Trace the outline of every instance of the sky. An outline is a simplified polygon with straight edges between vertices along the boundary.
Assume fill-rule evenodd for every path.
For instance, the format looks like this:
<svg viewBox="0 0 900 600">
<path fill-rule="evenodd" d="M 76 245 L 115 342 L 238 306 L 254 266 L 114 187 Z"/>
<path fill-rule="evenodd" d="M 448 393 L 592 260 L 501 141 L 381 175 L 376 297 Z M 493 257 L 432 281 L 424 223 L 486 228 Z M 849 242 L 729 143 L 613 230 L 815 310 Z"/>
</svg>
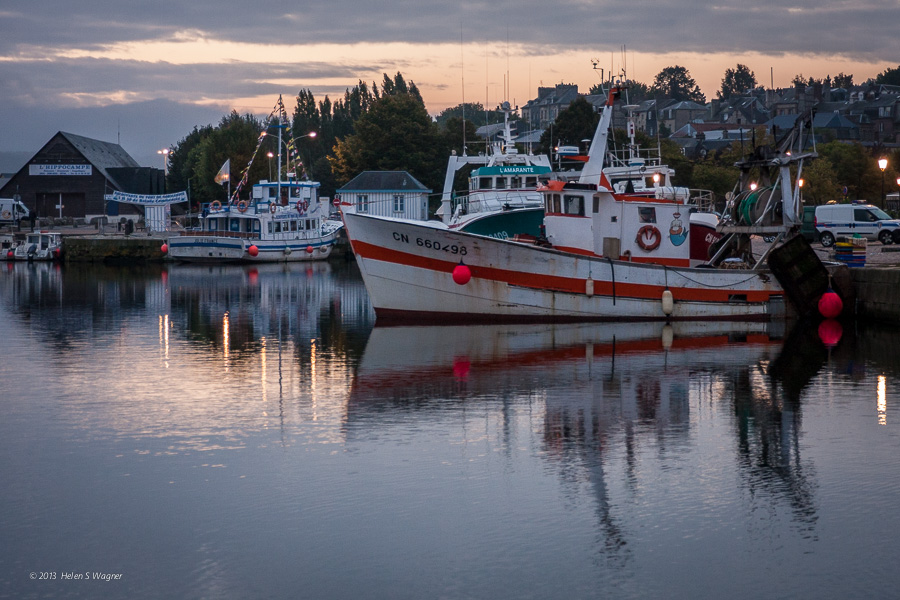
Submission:
<svg viewBox="0 0 900 600">
<path fill-rule="evenodd" d="M 900 65 L 900 0 L 669 0 L 663 4 L 646 0 L 555 0 L 551 2 L 462 0 L 458 2 L 369 0 L 227 2 L 222 0 L 146 0 L 142 2 L 99 0 L 4 0 L 0 4 L 0 172 L 15 172 L 59 130 L 119 144 L 143 166 L 163 167 L 163 157 L 156 151 L 178 144 L 195 126 L 214 125 L 231 110 L 267 116 L 281 94 L 290 113 L 299 90 L 310 90 L 318 100 L 338 97 L 361 81 L 378 83 L 398 72 L 418 86 L 431 115 L 462 102 L 479 102 L 492 109 L 505 99 L 518 106 L 537 96 L 537 87 L 573 82 L 584 92 L 611 72 L 649 84 L 665 66 L 684 66 L 710 100 L 716 96 L 726 69 L 745 63 L 763 86 L 787 87 L 796 74 L 818 78 L 851 73 L 857 83 Z"/>
</svg>

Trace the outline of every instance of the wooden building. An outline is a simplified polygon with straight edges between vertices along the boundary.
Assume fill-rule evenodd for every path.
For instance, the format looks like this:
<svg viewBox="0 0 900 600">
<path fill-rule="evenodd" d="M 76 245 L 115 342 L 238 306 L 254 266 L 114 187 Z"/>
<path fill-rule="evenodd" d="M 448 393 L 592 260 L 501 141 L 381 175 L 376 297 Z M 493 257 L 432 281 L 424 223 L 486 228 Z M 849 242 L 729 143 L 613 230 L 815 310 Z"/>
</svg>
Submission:
<svg viewBox="0 0 900 600">
<path fill-rule="evenodd" d="M 0 197 L 18 197 L 37 218 L 63 218 L 82 219 L 88 222 L 93 218 L 103 216 L 136 218 L 140 213 L 140 206 L 107 202 L 106 197 L 116 191 L 138 194 L 164 194 L 165 177 L 163 170 L 141 166 L 119 145 L 59 131 L 14 175 L 0 189 Z"/>
<path fill-rule="evenodd" d="M 428 195 L 433 192 L 406 171 L 365 171 L 355 177 L 337 191 L 342 203 L 350 203 L 346 209 L 379 216 L 394 217 L 417 220 L 428 220 Z"/>
</svg>

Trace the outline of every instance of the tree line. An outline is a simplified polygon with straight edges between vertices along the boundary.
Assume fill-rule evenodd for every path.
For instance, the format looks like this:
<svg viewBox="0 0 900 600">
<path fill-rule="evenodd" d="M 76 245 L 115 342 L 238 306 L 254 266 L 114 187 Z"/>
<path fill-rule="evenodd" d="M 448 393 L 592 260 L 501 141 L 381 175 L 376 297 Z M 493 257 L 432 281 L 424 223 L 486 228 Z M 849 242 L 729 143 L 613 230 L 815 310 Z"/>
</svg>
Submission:
<svg viewBox="0 0 900 600">
<path fill-rule="evenodd" d="M 474 134 L 480 125 L 503 122 L 502 113 L 471 102 L 449 108 L 432 120 L 417 87 L 398 72 L 393 78 L 385 74 L 380 85 L 360 81 L 340 98 L 317 100 L 309 90 L 300 90 L 295 99 L 289 125 L 302 170 L 300 175 L 321 183 L 320 194 L 329 196 L 355 176 L 367 170 L 406 170 L 437 195 L 441 190 L 448 157 L 452 151 L 475 153 L 486 150 L 485 143 Z M 198 126 L 170 149 L 167 187 L 171 190 L 188 190 L 193 206 L 227 197 L 225 188 L 213 179 L 226 160 L 231 160 L 233 182 L 257 152 L 247 175 L 250 184 L 263 179 L 274 180 L 277 169 L 277 135 L 268 135 L 259 143 L 260 132 L 273 125 L 256 116 L 232 111 L 216 125 Z M 820 159 L 807 165 L 803 197 L 818 203 L 833 199 L 846 188 L 851 198 L 880 198 L 881 174 L 870 152 L 860 145 L 833 141 L 819 146 Z M 676 169 L 676 184 L 712 190 L 723 195 L 732 189 L 738 173 L 733 164 L 754 145 L 770 142 L 762 129 L 749 139 L 700 159 L 688 160 L 672 140 L 637 140 L 643 146 L 660 144 L 665 163 Z M 535 151 L 550 154 L 553 144 L 579 145 L 580 140 L 592 137 L 599 117 L 588 102 L 581 97 L 559 114 L 550 131 L 545 131 Z M 647 98 L 660 97 L 706 103 L 704 96 L 686 68 L 677 65 L 663 69 L 650 85 L 629 81 L 629 102 L 635 103 Z M 724 100 L 757 87 L 755 74 L 743 64 L 725 71 L 718 97 Z M 874 83 L 900 84 L 900 66 L 884 70 Z M 900 165 L 900 150 L 889 157 L 888 181 L 895 182 Z M 850 86 L 854 76 L 841 73 L 833 78 L 828 76 L 820 82 Z M 624 142 L 624 131 L 615 131 L 613 138 Z M 797 74 L 794 85 L 811 81 Z M 598 85 L 589 93 L 602 93 Z"/>
</svg>

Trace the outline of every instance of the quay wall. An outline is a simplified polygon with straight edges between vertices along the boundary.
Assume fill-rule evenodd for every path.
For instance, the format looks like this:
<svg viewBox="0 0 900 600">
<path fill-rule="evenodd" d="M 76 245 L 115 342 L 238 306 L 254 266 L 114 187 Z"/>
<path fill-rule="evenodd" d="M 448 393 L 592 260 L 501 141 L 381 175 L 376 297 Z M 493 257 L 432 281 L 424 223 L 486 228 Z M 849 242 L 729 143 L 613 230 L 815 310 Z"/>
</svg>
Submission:
<svg viewBox="0 0 900 600">
<path fill-rule="evenodd" d="M 855 315 L 860 319 L 886 321 L 900 323 L 900 267 L 876 267 L 868 266 L 863 268 L 850 269 L 852 285 L 855 292 Z"/>
<path fill-rule="evenodd" d="M 153 262 L 166 260 L 166 255 L 162 254 L 161 247 L 165 240 L 155 237 L 121 236 L 65 236 L 63 246 L 63 259 L 67 262 Z"/>
</svg>

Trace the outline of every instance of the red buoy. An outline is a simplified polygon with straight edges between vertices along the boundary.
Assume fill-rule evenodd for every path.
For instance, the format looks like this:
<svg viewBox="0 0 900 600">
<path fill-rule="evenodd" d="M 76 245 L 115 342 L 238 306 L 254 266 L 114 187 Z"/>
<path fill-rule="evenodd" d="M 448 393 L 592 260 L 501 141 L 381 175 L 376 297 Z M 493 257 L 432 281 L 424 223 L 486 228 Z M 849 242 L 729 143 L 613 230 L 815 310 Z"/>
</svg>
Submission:
<svg viewBox="0 0 900 600">
<path fill-rule="evenodd" d="M 833 347 L 837 345 L 842 336 L 842 328 L 841 323 L 834 319 L 826 319 L 820 323 L 818 330 L 818 334 L 821 340 L 826 347 Z"/>
<path fill-rule="evenodd" d="M 314 252 L 314 249 L 312 245 L 308 245 L 306 248 L 306 252 L 310 254 Z"/>
<path fill-rule="evenodd" d="M 455 283 L 459 285 L 465 285 L 471 280 L 471 271 L 469 267 L 461 262 L 453 269 L 452 276 Z"/>
<path fill-rule="evenodd" d="M 160 249 L 163 254 L 166 254 L 168 250 L 168 245 L 165 243 L 163 243 Z"/>
<path fill-rule="evenodd" d="M 251 245 L 248 249 L 248 254 L 253 257 L 257 256 L 259 252 L 258 247 L 254 245 Z"/>
<path fill-rule="evenodd" d="M 818 303 L 818 308 L 821 315 L 827 319 L 833 319 L 840 315 L 843 307 L 842 301 L 839 295 L 830 289 L 823 294 Z"/>
<path fill-rule="evenodd" d="M 7 258 L 9 259 L 13 259 L 14 257 L 14 250 L 10 249 L 7 254 Z"/>
</svg>

